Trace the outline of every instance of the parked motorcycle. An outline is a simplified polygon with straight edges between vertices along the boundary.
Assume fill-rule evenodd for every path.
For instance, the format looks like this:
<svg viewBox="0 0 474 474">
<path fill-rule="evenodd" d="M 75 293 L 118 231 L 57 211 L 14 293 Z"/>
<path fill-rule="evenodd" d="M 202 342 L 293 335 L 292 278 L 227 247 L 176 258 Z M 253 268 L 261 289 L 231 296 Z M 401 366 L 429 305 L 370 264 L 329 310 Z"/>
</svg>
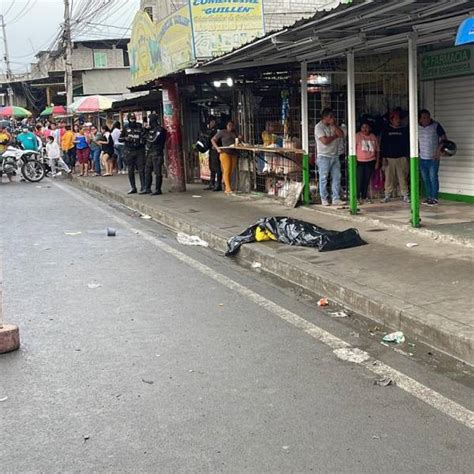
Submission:
<svg viewBox="0 0 474 474">
<path fill-rule="evenodd" d="M 9 145 L 4 153 L 0 155 L 0 176 L 4 174 L 12 176 L 16 175 L 19 173 L 27 180 L 31 182 L 40 182 L 45 176 L 45 169 L 39 159 L 41 153 L 30 150 L 25 150 Z"/>
</svg>

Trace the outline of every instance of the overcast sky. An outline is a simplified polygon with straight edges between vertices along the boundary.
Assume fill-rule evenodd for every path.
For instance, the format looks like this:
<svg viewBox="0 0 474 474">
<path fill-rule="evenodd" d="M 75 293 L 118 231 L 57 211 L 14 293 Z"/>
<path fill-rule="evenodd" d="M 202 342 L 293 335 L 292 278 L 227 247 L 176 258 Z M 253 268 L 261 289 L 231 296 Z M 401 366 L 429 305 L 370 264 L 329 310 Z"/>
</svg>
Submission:
<svg viewBox="0 0 474 474">
<path fill-rule="evenodd" d="M 63 20 L 64 4 L 63 0 L 0 0 L 0 13 L 5 15 L 6 28 L 11 65 L 13 72 L 17 73 L 25 71 L 30 63 L 35 61 L 34 55 L 37 51 L 48 48 Z M 100 23 L 114 26 L 114 28 L 101 27 L 89 25 L 88 30 L 80 35 L 80 39 L 114 38 L 128 37 L 130 32 L 122 28 L 130 27 L 134 15 L 138 9 L 140 0 L 114 0 L 116 6 L 112 7 L 107 13 L 108 18 Z M 0 50 L 3 59 L 3 35 L 0 44 Z M 5 65 L 2 60 L 1 69 L 3 73 Z M 81 0 L 71 0 L 75 3 Z M 92 3 L 95 0 L 88 0 Z"/>
</svg>

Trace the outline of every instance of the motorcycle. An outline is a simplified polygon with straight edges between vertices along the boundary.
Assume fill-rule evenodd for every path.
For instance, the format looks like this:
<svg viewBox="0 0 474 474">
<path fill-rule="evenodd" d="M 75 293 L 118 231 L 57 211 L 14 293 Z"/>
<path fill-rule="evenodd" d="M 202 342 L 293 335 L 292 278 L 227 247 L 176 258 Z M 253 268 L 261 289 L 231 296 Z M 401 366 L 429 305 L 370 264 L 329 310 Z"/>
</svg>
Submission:
<svg viewBox="0 0 474 474">
<path fill-rule="evenodd" d="M 0 176 L 4 174 L 12 176 L 17 175 L 19 171 L 23 178 L 31 182 L 40 182 L 46 175 L 44 166 L 42 164 L 39 159 L 41 153 L 31 150 L 25 150 L 12 146 L 8 146 L 6 150 L 0 156 Z"/>
</svg>

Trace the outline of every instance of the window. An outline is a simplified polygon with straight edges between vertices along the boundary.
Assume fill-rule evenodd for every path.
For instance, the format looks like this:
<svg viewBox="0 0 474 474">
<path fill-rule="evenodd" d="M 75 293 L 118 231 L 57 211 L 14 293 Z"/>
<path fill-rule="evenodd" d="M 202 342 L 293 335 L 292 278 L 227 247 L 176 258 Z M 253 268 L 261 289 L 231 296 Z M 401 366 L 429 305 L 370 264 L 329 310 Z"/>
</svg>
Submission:
<svg viewBox="0 0 474 474">
<path fill-rule="evenodd" d="M 107 57 L 106 53 L 102 52 L 94 52 L 94 67 L 97 68 L 107 68 Z"/>
<path fill-rule="evenodd" d="M 128 51 L 127 49 L 123 49 L 123 66 L 126 67 L 130 67 L 130 63 Z"/>
</svg>

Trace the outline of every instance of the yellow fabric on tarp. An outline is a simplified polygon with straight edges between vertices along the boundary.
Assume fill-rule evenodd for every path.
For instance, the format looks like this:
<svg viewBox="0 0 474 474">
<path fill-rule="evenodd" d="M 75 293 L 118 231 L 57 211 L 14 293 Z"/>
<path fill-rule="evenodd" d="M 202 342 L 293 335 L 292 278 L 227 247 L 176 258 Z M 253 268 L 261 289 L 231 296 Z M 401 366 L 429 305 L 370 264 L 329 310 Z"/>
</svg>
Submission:
<svg viewBox="0 0 474 474">
<path fill-rule="evenodd" d="M 263 241 L 274 240 L 276 241 L 277 239 L 271 232 L 258 226 L 255 232 L 255 238 L 257 242 Z"/>
</svg>

